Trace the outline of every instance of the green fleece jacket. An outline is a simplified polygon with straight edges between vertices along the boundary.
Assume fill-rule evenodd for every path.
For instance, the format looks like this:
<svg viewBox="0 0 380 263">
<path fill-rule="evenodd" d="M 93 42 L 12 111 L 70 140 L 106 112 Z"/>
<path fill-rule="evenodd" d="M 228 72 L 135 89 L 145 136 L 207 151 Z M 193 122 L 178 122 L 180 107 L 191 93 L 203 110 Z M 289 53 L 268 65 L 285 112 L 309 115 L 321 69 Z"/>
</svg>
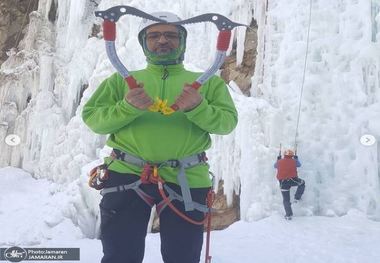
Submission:
<svg viewBox="0 0 380 263">
<path fill-rule="evenodd" d="M 187 112 L 178 111 L 170 115 L 164 115 L 160 113 L 140 110 L 126 102 L 124 98 L 129 86 L 119 74 L 115 73 L 105 80 L 101 84 L 85 105 L 82 112 L 82 118 L 91 130 L 99 134 L 110 134 L 106 143 L 110 147 L 118 149 L 151 162 L 160 162 L 172 159 L 181 159 L 204 151 L 210 148 L 211 144 L 210 134 L 228 134 L 237 126 L 237 112 L 227 88 L 223 80 L 215 75 L 198 89 L 203 99 L 197 107 Z M 183 64 L 165 66 L 148 64 L 148 68 L 130 73 L 139 83 L 144 83 L 144 89 L 152 99 L 159 98 L 168 101 L 168 105 L 172 105 L 183 89 L 185 83 L 191 84 L 201 73 L 190 72 L 184 69 Z M 191 188 L 209 187 L 211 183 L 208 172 L 209 166 L 204 164 L 186 169 L 186 177 Z M 134 166 L 116 159 L 109 167 L 110 170 L 122 173 L 131 173 L 140 175 L 141 167 Z M 162 167 L 159 171 L 160 176 L 167 182 L 177 183 L 178 168 Z M 106 157 L 105 162 L 110 164 L 111 158 Z"/>
</svg>

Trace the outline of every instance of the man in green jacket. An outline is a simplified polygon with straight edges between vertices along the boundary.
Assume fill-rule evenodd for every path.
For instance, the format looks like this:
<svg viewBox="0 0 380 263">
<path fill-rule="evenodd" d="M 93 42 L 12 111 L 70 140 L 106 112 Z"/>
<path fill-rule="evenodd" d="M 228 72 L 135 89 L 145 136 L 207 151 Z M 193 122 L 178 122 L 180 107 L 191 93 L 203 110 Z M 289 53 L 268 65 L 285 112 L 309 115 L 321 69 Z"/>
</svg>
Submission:
<svg viewBox="0 0 380 263">
<path fill-rule="evenodd" d="M 106 144 L 114 149 L 113 156 L 105 158 L 109 173 L 108 180 L 104 181 L 103 197 L 100 204 L 101 218 L 101 238 L 104 255 L 101 263 L 133 263 L 142 262 L 144 255 L 145 239 L 152 206 L 156 205 L 160 221 L 161 252 L 164 263 L 199 263 L 203 240 L 203 225 L 196 225 L 181 217 L 164 202 L 156 184 L 146 182 L 146 178 L 153 174 L 160 177 L 165 183 L 165 192 L 172 200 L 171 204 L 184 215 L 197 222 L 203 219 L 205 210 L 200 207 L 205 205 L 207 193 L 211 185 L 207 160 L 204 153 L 211 145 L 210 134 L 228 134 L 237 126 L 237 112 L 224 81 L 215 75 L 204 83 L 198 91 L 188 85 L 202 74 L 185 70 L 183 64 L 187 32 L 184 27 L 143 20 L 138 38 L 148 62 L 147 68 L 130 73 L 139 82 L 139 88 L 130 89 L 122 77 L 117 73 L 104 80 L 83 108 L 82 118 L 91 130 L 99 134 L 109 134 Z M 167 100 L 167 105 L 178 104 L 179 110 L 168 116 L 151 110 L 156 97 L 163 101 Z M 175 15 L 168 12 L 158 12 L 151 14 L 171 22 L 181 20 Z M 144 183 L 140 183 L 144 177 Z"/>
</svg>

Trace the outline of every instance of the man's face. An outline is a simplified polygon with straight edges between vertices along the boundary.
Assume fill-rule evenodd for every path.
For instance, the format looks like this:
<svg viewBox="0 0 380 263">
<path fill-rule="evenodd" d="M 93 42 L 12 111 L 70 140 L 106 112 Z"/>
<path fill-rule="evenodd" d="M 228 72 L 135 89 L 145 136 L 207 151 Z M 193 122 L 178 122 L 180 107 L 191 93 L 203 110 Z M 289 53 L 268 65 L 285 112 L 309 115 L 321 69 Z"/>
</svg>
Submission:
<svg viewBox="0 0 380 263">
<path fill-rule="evenodd" d="M 179 47 L 179 32 L 177 27 L 173 25 L 167 24 L 160 24 L 149 27 L 146 32 L 146 41 L 148 50 L 157 54 L 158 55 L 166 55 L 175 49 Z"/>
</svg>

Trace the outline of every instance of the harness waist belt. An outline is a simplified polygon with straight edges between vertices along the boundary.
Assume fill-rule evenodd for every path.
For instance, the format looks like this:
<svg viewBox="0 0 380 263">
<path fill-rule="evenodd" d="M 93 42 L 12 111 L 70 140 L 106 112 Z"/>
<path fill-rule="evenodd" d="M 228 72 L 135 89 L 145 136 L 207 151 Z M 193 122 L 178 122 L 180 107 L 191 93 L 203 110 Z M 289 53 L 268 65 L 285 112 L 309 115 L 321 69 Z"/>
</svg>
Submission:
<svg viewBox="0 0 380 263">
<path fill-rule="evenodd" d="M 113 156 L 117 159 L 121 160 L 127 163 L 141 167 L 143 167 L 148 164 L 149 165 L 154 165 L 159 168 L 163 166 L 168 166 L 174 168 L 179 168 L 179 172 L 177 176 L 177 180 L 180 186 L 182 195 L 184 201 L 185 211 L 193 211 L 195 208 L 192 199 L 190 191 L 185 173 L 185 169 L 196 166 L 203 163 L 207 163 L 207 158 L 205 152 L 199 154 L 195 154 L 185 158 L 178 160 L 168 160 L 163 162 L 155 163 L 150 162 L 146 161 L 139 157 L 137 157 L 125 152 L 123 152 L 117 149 L 113 149 Z"/>
</svg>

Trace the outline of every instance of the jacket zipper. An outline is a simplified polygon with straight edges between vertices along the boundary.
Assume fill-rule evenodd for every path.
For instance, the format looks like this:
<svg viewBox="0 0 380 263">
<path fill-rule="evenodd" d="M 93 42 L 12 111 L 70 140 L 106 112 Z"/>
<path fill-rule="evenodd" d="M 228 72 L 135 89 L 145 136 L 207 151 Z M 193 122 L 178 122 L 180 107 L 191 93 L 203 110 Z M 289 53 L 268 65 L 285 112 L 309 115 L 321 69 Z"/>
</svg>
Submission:
<svg viewBox="0 0 380 263">
<path fill-rule="evenodd" d="M 166 64 L 163 68 L 163 73 L 161 77 L 162 81 L 163 79 L 162 83 L 162 87 L 161 98 L 163 101 L 165 98 L 165 82 L 167 78 L 169 75 L 169 71 L 167 70 L 167 66 Z"/>
</svg>

